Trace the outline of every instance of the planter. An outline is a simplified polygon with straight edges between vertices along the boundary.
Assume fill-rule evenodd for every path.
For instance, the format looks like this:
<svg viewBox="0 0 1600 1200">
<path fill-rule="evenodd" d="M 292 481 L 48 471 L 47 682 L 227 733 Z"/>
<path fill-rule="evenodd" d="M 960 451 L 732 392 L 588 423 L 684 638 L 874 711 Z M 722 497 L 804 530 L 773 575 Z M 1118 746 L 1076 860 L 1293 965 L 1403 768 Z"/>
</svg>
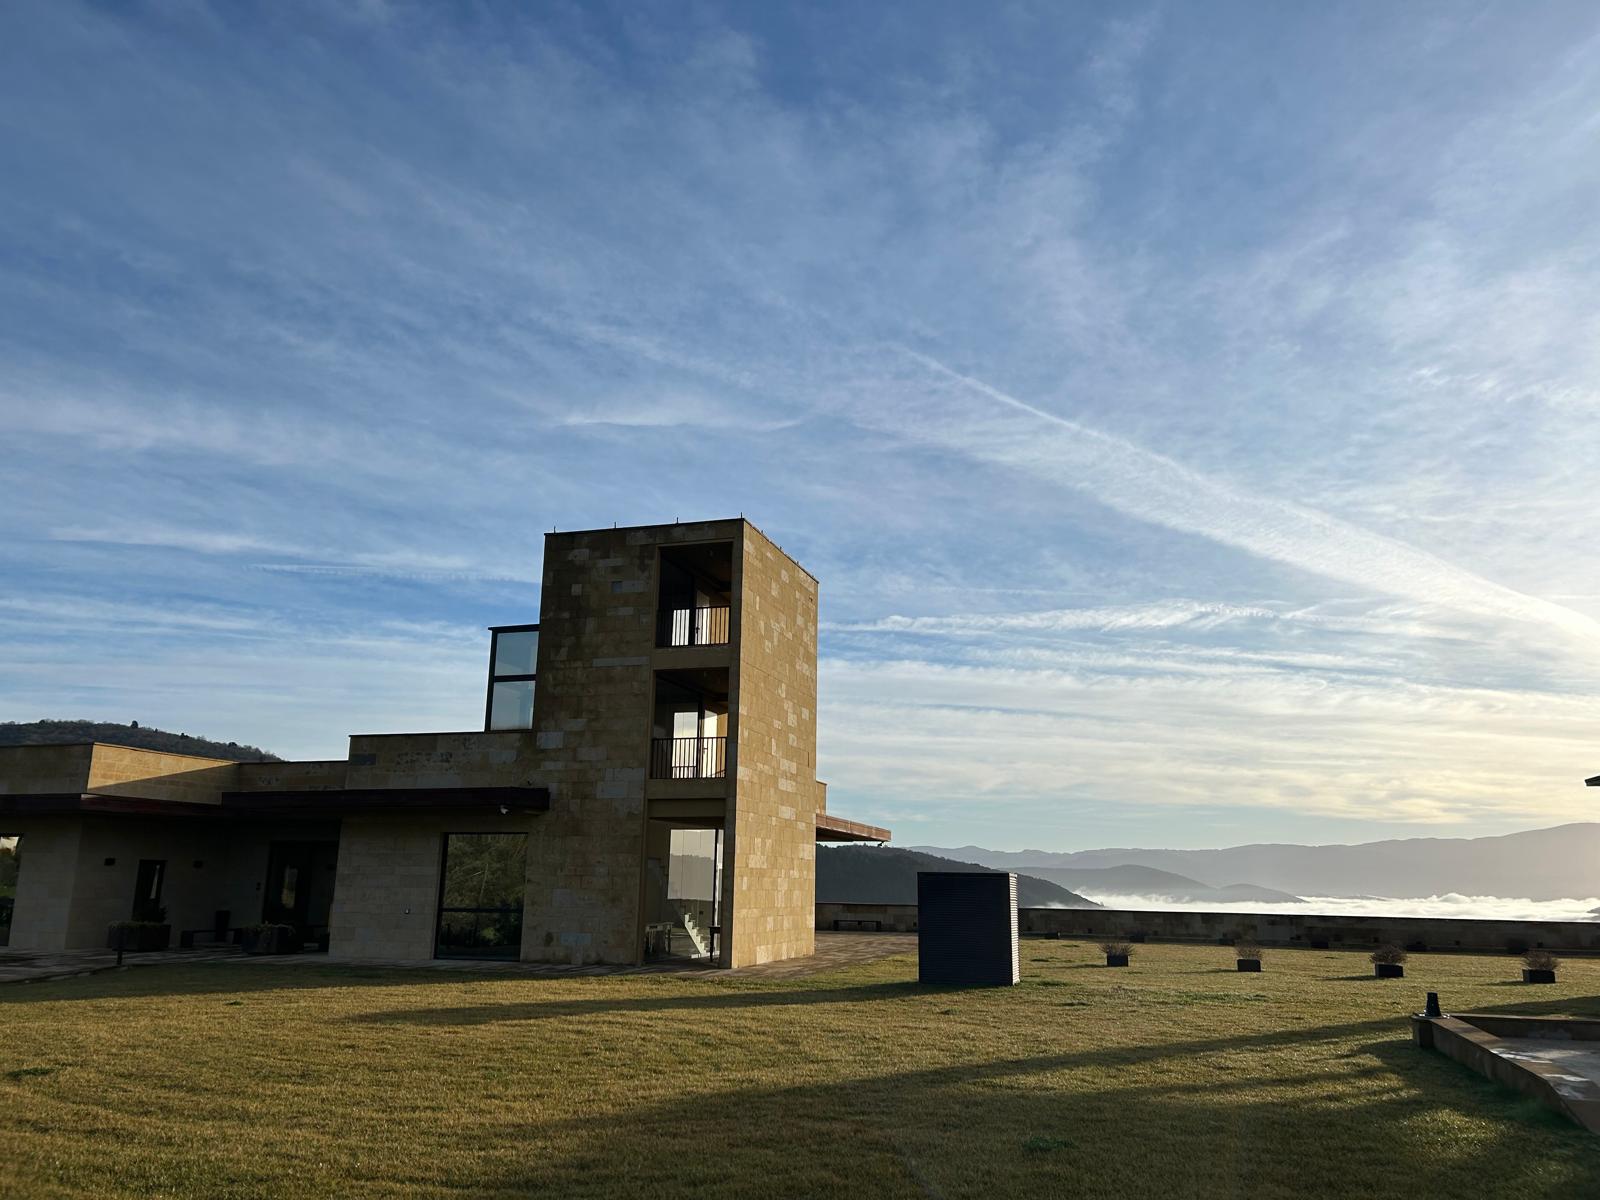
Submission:
<svg viewBox="0 0 1600 1200">
<path fill-rule="evenodd" d="M 1556 982 L 1556 974 L 1554 969 L 1523 968 L 1522 977 L 1524 983 L 1534 984 L 1539 983 L 1548 983 L 1552 984 Z"/>
<path fill-rule="evenodd" d="M 300 949 L 298 932 L 288 927 L 269 926 L 262 929 L 241 931 L 241 946 L 246 954 L 258 956 L 292 954 Z"/>
<path fill-rule="evenodd" d="M 1125 954 L 1106 954 L 1106 965 L 1109 967 L 1127 967 L 1129 964 L 1129 956 Z"/>
<path fill-rule="evenodd" d="M 1403 978 L 1404 974 L 1404 965 L 1397 963 L 1376 963 L 1374 967 L 1374 974 L 1376 978 L 1384 979 Z"/>
<path fill-rule="evenodd" d="M 108 929 L 107 947 L 114 950 L 119 949 L 129 952 L 140 952 L 163 951 L 170 947 L 171 925 L 140 922 L 113 923 Z"/>
<path fill-rule="evenodd" d="M 1236 960 L 1236 964 L 1238 972 L 1250 972 L 1259 973 L 1261 970 L 1261 959 L 1242 958 Z"/>
</svg>

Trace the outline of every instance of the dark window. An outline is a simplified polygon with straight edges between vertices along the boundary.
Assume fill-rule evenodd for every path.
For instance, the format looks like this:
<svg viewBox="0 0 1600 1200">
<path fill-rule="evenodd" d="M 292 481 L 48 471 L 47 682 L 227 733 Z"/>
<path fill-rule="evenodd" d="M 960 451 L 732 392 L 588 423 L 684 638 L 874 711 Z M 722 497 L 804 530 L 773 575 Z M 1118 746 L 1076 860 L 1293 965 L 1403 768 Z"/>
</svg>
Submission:
<svg viewBox="0 0 1600 1200">
<path fill-rule="evenodd" d="M 445 834 L 435 956 L 445 958 L 516 959 L 520 957 L 526 877 L 526 835 L 521 833 Z"/>
<path fill-rule="evenodd" d="M 134 921 L 163 922 L 166 916 L 161 903 L 166 865 L 166 860 L 141 860 L 138 869 L 134 899 L 131 916 Z"/>
</svg>

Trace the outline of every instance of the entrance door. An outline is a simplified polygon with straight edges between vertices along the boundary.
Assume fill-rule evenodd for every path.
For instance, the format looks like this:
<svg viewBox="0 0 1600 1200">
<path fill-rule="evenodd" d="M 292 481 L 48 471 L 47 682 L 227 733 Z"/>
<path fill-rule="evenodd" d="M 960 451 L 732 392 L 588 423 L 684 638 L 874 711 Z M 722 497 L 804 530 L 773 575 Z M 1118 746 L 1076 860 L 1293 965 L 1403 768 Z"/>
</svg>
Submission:
<svg viewBox="0 0 1600 1200">
<path fill-rule="evenodd" d="M 166 866 L 166 860 L 140 860 L 130 920 L 141 922 L 163 923 L 166 918 L 161 904 Z"/>
<path fill-rule="evenodd" d="M 262 915 L 263 923 L 293 925 L 308 941 L 326 929 L 331 902 L 337 843 L 327 842 L 271 842 Z"/>
</svg>

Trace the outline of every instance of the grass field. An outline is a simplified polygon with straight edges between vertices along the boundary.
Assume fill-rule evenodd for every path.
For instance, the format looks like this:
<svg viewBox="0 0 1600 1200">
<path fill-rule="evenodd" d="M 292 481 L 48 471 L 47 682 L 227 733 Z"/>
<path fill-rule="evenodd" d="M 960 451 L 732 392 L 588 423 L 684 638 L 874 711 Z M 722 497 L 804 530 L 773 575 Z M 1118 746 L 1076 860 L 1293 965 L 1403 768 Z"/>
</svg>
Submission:
<svg viewBox="0 0 1600 1200">
<path fill-rule="evenodd" d="M 0 990 L 0 1195 L 225 1197 L 552 1195 L 1209 1197 L 1600 1197 L 1600 1141 L 1442 1057 L 1413 1048 L 1404 1016 L 1437 989 L 1447 1008 L 1600 1015 L 1600 962 L 1565 963 L 1558 986 L 1515 985 L 1516 959 L 1414 954 L 1403 981 L 1376 981 L 1358 953 L 1269 950 L 1263 975 L 1236 974 L 1228 949 L 1142 945 L 1128 970 L 1106 969 L 1092 945 L 1025 940 L 1022 986 L 995 990 L 932 990 L 915 984 L 915 958 L 890 959 L 798 980 L 662 977 L 531 979 L 224 963 L 158 967 Z"/>
</svg>

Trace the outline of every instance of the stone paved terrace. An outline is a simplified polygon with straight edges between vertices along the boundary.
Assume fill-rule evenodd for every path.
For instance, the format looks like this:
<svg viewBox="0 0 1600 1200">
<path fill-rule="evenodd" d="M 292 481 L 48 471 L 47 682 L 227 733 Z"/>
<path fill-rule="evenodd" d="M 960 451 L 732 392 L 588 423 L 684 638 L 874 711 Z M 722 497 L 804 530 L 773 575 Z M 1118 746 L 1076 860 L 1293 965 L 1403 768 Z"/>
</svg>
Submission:
<svg viewBox="0 0 1600 1200">
<path fill-rule="evenodd" d="M 782 960 L 729 971 L 741 977 L 800 978 L 831 969 L 917 951 L 916 935 L 889 933 L 817 933 L 816 952 L 812 957 Z M 363 969 L 436 970 L 537 978 L 650 974 L 699 974 L 719 972 L 717 967 L 682 961 L 650 963 L 642 966 L 570 965 L 455 959 L 352 962 Z M 96 949 L 43 954 L 0 951 L 0 982 L 38 982 L 116 969 L 116 952 Z M 346 965 L 342 960 L 315 953 L 284 956 L 245 956 L 232 947 L 207 949 L 133 953 L 124 956 L 124 968 L 223 961 L 240 963 L 314 967 Z"/>
<path fill-rule="evenodd" d="M 84 975 L 117 968 L 117 956 L 115 950 L 97 949 L 36 953 L 0 950 L 0 983 L 38 982 Z M 228 947 L 224 948 L 178 951 L 128 952 L 124 955 L 124 968 L 182 963 L 186 964 L 242 958 L 239 949 Z"/>
</svg>

